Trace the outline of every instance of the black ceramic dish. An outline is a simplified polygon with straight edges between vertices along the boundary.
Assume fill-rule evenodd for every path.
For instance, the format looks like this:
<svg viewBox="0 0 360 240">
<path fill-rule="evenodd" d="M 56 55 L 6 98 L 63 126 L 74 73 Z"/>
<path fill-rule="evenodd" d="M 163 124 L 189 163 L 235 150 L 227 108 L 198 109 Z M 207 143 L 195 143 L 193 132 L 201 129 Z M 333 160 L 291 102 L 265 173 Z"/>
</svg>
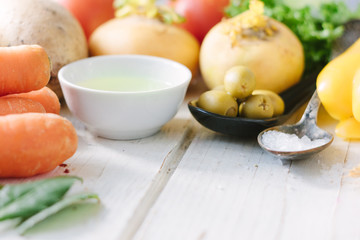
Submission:
<svg viewBox="0 0 360 240">
<path fill-rule="evenodd" d="M 276 117 L 265 119 L 252 119 L 237 117 L 228 117 L 212 113 L 204 110 L 193 105 L 189 101 L 188 106 L 191 113 L 196 120 L 205 127 L 219 133 L 242 137 L 251 137 L 255 136 L 263 130 L 270 127 L 282 124 L 289 119 L 292 114 L 310 99 L 316 87 L 316 77 L 319 71 L 315 71 L 312 73 L 304 76 L 300 82 L 282 93 L 280 95 L 283 99 L 285 103 L 285 110 L 283 115 Z"/>
</svg>

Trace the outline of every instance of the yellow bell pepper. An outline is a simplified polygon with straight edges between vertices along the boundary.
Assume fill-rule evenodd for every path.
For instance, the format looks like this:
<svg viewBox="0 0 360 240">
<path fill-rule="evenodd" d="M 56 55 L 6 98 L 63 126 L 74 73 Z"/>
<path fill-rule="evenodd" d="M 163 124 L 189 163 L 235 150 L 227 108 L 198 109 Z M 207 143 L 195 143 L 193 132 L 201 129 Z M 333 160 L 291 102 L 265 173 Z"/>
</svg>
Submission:
<svg viewBox="0 0 360 240">
<path fill-rule="evenodd" d="M 346 139 L 360 139 L 360 122 L 353 118 L 348 118 L 348 119 L 340 121 L 337 125 L 335 129 L 335 134 L 339 137 Z"/>
<path fill-rule="evenodd" d="M 356 73 L 353 79 L 352 94 L 352 110 L 354 117 L 357 121 L 360 121 L 360 67 L 356 72 Z"/>
<path fill-rule="evenodd" d="M 317 79 L 317 89 L 321 102 L 326 110 L 334 119 L 341 120 L 347 119 L 353 116 L 352 100 L 353 82 L 354 76 L 356 72 L 360 67 L 360 38 L 355 43 L 342 54 L 328 63 L 320 73 Z"/>
<path fill-rule="evenodd" d="M 360 37 L 355 43 L 342 54 L 327 64 L 323 70 L 320 73 L 317 79 L 317 90 L 321 101 L 324 107 L 331 117 L 340 121 L 336 127 L 335 132 L 337 136 L 347 139 L 360 139 Z"/>
</svg>

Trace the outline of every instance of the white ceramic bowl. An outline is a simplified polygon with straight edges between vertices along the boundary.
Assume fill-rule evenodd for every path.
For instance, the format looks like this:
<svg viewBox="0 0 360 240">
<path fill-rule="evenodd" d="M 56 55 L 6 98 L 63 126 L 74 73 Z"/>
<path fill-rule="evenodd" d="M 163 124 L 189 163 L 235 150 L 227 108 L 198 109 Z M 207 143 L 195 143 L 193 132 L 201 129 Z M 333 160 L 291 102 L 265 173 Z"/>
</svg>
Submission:
<svg viewBox="0 0 360 240">
<path fill-rule="evenodd" d="M 83 122 L 92 133 L 99 136 L 112 139 L 134 139 L 146 137 L 152 135 L 160 130 L 162 126 L 174 117 L 183 101 L 189 84 L 191 79 L 191 74 L 190 70 L 181 64 L 167 59 L 157 57 L 138 55 L 109 55 L 87 58 L 71 63 L 63 67 L 59 72 L 58 76 L 65 100 L 70 110 L 79 120 Z M 143 89 L 136 90 L 98 90 L 80 86 L 89 79 L 101 81 L 108 78 L 116 78 L 120 81 L 131 83 L 132 79 L 152 80 L 156 89 L 150 86 L 150 90 Z M 140 84 L 142 89 L 144 84 Z M 165 85 L 160 87 L 156 85 Z"/>
</svg>

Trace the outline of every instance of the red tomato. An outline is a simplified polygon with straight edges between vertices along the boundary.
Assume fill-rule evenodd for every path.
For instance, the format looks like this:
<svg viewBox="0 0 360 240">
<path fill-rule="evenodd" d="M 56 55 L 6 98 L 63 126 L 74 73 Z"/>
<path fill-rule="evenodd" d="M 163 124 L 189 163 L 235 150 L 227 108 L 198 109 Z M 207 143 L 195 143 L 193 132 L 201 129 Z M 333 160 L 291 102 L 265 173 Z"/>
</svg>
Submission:
<svg viewBox="0 0 360 240">
<path fill-rule="evenodd" d="M 174 8 L 176 12 L 186 18 L 186 22 L 180 25 L 180 26 L 184 28 L 190 32 L 201 42 L 209 30 L 224 17 L 224 8 L 229 4 L 230 0 L 170 0 L 169 4 Z"/>
<path fill-rule="evenodd" d="M 57 0 L 60 4 L 67 8 L 77 19 L 80 23 L 84 30 L 86 37 L 89 38 L 92 32 L 100 25 L 106 21 L 114 17 L 114 13 L 113 2 L 115 0 Z"/>
</svg>

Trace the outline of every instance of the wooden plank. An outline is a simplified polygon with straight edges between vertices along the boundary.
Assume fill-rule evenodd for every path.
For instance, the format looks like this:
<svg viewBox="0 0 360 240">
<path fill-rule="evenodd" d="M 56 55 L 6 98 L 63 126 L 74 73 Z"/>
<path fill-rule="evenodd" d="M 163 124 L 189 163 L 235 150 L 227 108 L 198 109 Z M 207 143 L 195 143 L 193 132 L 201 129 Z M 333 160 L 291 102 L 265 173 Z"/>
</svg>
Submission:
<svg viewBox="0 0 360 240">
<path fill-rule="evenodd" d="M 360 206 L 359 202 L 360 196 L 360 178 L 358 177 L 353 178 L 349 176 L 349 171 L 359 166 L 360 146 L 360 142 L 354 141 L 349 143 L 349 148 L 344 166 L 342 179 L 341 184 L 341 188 L 339 189 L 337 201 L 333 211 L 332 222 L 332 228 L 331 235 L 332 239 L 360 239 L 360 228 L 359 223 L 357 220 L 360 215 Z"/>
<path fill-rule="evenodd" d="M 257 176 L 262 165 L 262 159 L 268 159 L 266 170 L 268 176 L 272 175 L 272 166 L 279 164 L 261 151 L 256 145 L 256 141 L 242 140 L 216 135 L 207 131 L 203 131 L 194 140 L 180 165 L 142 226 L 135 239 L 229 239 L 235 230 L 240 228 L 244 230 L 238 223 L 246 219 L 243 213 L 248 202 L 257 200 L 247 196 L 251 195 L 257 180 Z"/>
<path fill-rule="evenodd" d="M 289 163 L 282 163 L 278 160 L 264 153 L 257 145 L 255 141 L 243 140 L 218 135 L 200 128 L 198 134 L 172 177 L 137 233 L 134 239 L 280 239 L 328 239 L 332 237 L 336 237 L 346 230 L 345 226 L 350 229 L 347 239 L 353 239 L 359 235 L 358 224 L 350 225 L 354 221 L 346 218 L 347 214 L 343 211 L 350 211 L 350 205 L 343 205 L 348 201 L 352 203 L 360 201 L 359 194 L 355 193 L 357 187 L 349 185 L 344 189 L 344 180 L 349 167 L 346 160 L 351 156 L 352 165 L 359 164 L 359 160 L 353 154 L 348 152 L 348 142 L 336 138 L 330 148 L 307 160 Z M 319 118 L 319 125 L 327 129 L 333 129 L 336 122 L 332 120 L 326 115 Z M 343 216 L 344 223 L 334 228 L 338 221 L 336 216 Z M 339 196 L 345 198 L 339 206 Z M 321 115 L 325 115 L 323 109 Z"/>
</svg>

